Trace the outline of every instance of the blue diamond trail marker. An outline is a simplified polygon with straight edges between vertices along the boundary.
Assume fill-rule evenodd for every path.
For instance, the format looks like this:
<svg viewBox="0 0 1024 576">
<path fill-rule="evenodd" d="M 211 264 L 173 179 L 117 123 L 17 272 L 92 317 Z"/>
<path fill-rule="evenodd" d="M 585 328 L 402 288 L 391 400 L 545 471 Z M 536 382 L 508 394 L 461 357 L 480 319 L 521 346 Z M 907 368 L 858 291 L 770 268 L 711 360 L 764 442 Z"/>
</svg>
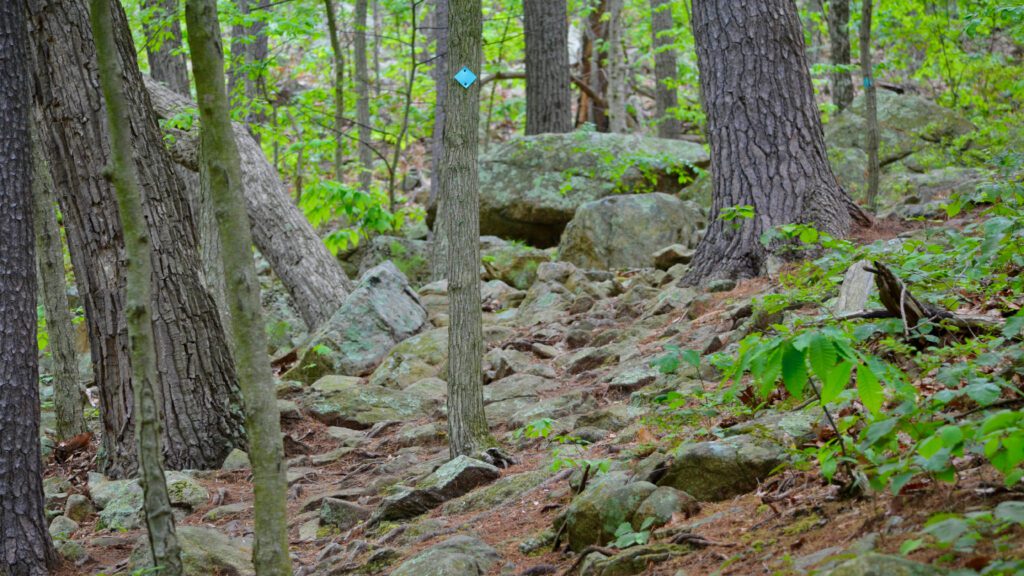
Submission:
<svg viewBox="0 0 1024 576">
<path fill-rule="evenodd" d="M 466 89 L 470 88 L 477 79 L 477 75 L 467 67 L 463 67 L 454 77 L 456 81 Z"/>
</svg>

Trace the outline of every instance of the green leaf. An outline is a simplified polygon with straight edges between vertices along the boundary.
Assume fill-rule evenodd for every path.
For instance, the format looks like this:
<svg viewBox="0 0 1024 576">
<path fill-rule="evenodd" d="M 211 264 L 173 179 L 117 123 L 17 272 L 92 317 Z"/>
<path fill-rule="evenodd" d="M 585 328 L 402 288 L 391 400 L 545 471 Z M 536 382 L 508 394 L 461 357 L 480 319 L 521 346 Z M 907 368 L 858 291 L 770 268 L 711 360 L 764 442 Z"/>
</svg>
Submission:
<svg viewBox="0 0 1024 576">
<path fill-rule="evenodd" d="M 959 445 L 964 439 L 964 435 L 962 430 L 960 427 L 953 425 L 946 425 L 939 429 L 937 433 L 946 448 L 953 448 Z"/>
<path fill-rule="evenodd" d="M 1001 395 L 1001 390 L 995 383 L 984 381 L 977 381 L 970 384 L 963 389 L 966 394 L 974 401 L 983 406 L 991 404 L 998 400 Z"/>
<path fill-rule="evenodd" d="M 878 379 L 870 366 L 865 364 L 859 366 L 857 372 L 857 387 L 859 396 L 861 401 L 864 405 L 873 415 L 877 416 L 880 412 L 884 399 L 883 391 Z"/>
<path fill-rule="evenodd" d="M 1024 501 L 1007 501 L 1001 503 L 995 508 L 994 513 L 995 518 L 1007 522 L 1024 524 Z"/>
<path fill-rule="evenodd" d="M 829 375 L 836 362 L 836 350 L 832 343 L 827 337 L 819 333 L 813 335 L 809 341 L 808 350 L 808 356 L 812 369 L 819 380 L 824 383 L 828 382 Z"/>
<path fill-rule="evenodd" d="M 822 403 L 826 404 L 835 400 L 847 387 L 853 367 L 853 363 L 844 359 L 829 372 L 821 391 Z"/>
<path fill-rule="evenodd" d="M 792 344 L 787 342 L 783 345 L 782 358 L 782 374 L 785 386 L 788 392 L 795 398 L 802 398 L 808 379 L 807 367 L 804 353 L 796 349 Z"/>
<path fill-rule="evenodd" d="M 1024 332 L 1024 310 L 1022 310 L 1007 320 L 1002 332 L 1003 336 L 1008 339 L 1011 339 L 1016 337 Z"/>
<path fill-rule="evenodd" d="M 970 530 L 970 526 L 965 519 L 957 517 L 952 517 L 933 523 L 929 522 L 923 531 L 924 532 L 931 535 L 941 542 L 947 544 L 953 543 Z"/>
<path fill-rule="evenodd" d="M 911 539 L 903 542 L 900 547 L 899 551 L 901 555 L 907 555 L 921 548 L 924 544 L 924 539 Z"/>
</svg>

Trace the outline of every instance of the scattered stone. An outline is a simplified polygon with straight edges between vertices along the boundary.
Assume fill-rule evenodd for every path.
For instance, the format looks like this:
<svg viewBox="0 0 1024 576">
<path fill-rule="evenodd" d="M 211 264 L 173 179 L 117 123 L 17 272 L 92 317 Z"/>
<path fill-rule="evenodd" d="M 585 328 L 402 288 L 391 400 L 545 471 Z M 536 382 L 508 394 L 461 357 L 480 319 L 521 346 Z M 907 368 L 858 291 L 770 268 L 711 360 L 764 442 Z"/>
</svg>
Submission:
<svg viewBox="0 0 1024 576">
<path fill-rule="evenodd" d="M 345 500 L 330 498 L 325 498 L 319 513 L 319 519 L 322 524 L 333 526 L 342 532 L 349 530 L 361 522 L 369 518 L 371 514 L 371 510 Z"/>
<path fill-rule="evenodd" d="M 545 470 L 534 470 L 501 478 L 493 484 L 484 488 L 470 492 L 445 504 L 442 512 L 447 515 L 456 515 L 492 509 L 511 499 L 524 494 L 537 486 L 549 477 Z"/>
<path fill-rule="evenodd" d="M 630 474 L 626 472 L 609 472 L 594 479 L 585 491 L 574 499 L 568 508 L 565 517 L 565 532 L 570 548 L 577 553 L 591 545 L 603 546 L 614 539 L 615 530 L 624 522 L 630 522 L 639 506 L 656 490 L 656 486 L 647 482 L 631 482 Z"/>
<path fill-rule="evenodd" d="M 742 435 L 721 440 L 681 445 L 672 455 L 672 461 L 666 473 L 657 483 L 662 486 L 671 486 L 687 493 L 700 501 L 720 501 L 752 491 L 776 468 L 785 461 L 785 451 L 780 445 L 756 438 L 751 435 Z"/>
<path fill-rule="evenodd" d="M 531 347 L 532 352 L 539 358 L 544 359 L 552 359 L 559 355 L 558 349 L 552 346 L 540 343 L 533 343 Z"/>
<path fill-rule="evenodd" d="M 317 420 L 329 426 L 337 426 L 359 430 L 366 430 L 379 423 L 390 421 L 402 421 L 427 414 L 432 400 L 411 392 L 367 384 L 360 384 L 349 379 L 335 376 L 324 376 L 315 386 L 332 391 L 328 394 L 319 395 L 308 398 L 306 407 L 309 414 Z"/>
<path fill-rule="evenodd" d="M 79 566 L 83 565 L 89 559 L 89 555 L 83 545 L 77 541 L 67 540 L 59 541 L 54 541 L 54 545 L 59 554 L 67 561 Z"/>
<path fill-rule="evenodd" d="M 700 513 L 700 506 L 696 500 L 687 493 L 668 486 L 660 486 L 649 495 L 637 509 L 633 517 L 633 528 L 639 530 L 646 518 L 654 518 L 654 526 L 661 526 L 670 522 L 674 514 L 682 512 L 687 518 Z"/>
<path fill-rule="evenodd" d="M 448 332 L 446 327 L 426 331 L 395 346 L 370 378 L 369 383 L 373 385 L 396 389 L 403 389 L 421 380 L 442 375 L 447 361 Z"/>
<path fill-rule="evenodd" d="M 95 508 L 92 502 L 86 496 L 79 494 L 72 494 L 67 499 L 64 510 L 64 515 L 69 518 L 77 522 L 83 522 L 95 514 Z"/>
<path fill-rule="evenodd" d="M 737 285 L 736 281 L 732 279 L 716 279 L 707 283 L 706 288 L 707 292 L 712 293 L 725 292 L 729 292 L 735 289 Z"/>
<path fill-rule="evenodd" d="M 934 576 L 948 573 L 944 569 L 921 564 L 901 557 L 871 553 L 867 553 L 845 562 L 827 573 L 827 576 Z"/>
<path fill-rule="evenodd" d="M 230 452 L 222 465 L 222 470 L 230 471 L 243 470 L 247 470 L 251 469 L 251 463 L 248 455 L 246 452 L 236 448 Z"/>
<path fill-rule="evenodd" d="M 49 528 L 49 532 L 52 538 L 56 540 L 68 540 L 80 527 L 79 523 L 64 515 L 59 515 L 52 520 Z"/>
<path fill-rule="evenodd" d="M 650 574 L 653 566 L 669 561 L 675 558 L 689 554 L 692 550 L 689 546 L 664 543 L 654 543 L 628 548 L 609 558 L 598 557 L 579 572 L 583 576 L 631 576 L 643 574 Z"/>
<path fill-rule="evenodd" d="M 217 574 L 236 576 L 256 576 L 252 563 L 252 548 L 242 541 L 231 538 L 214 529 L 196 526 L 178 525 L 177 533 L 185 576 L 209 576 Z M 139 543 L 132 553 L 129 563 L 129 571 L 142 570 L 152 567 L 152 555 L 149 548 L 148 538 L 144 536 L 139 539 Z"/>
<path fill-rule="evenodd" d="M 362 278 L 373 268 L 389 261 L 408 278 L 410 285 L 415 287 L 420 286 L 429 281 L 430 273 L 430 243 L 422 240 L 380 235 L 359 243 L 358 247 L 347 256 L 343 263 L 349 276 L 355 278 Z"/>
<path fill-rule="evenodd" d="M 488 573 L 500 560 L 498 553 L 490 546 L 475 538 L 459 535 L 430 548 L 403 562 L 390 576 L 481 576 Z"/>
<path fill-rule="evenodd" d="M 166 471 L 165 477 L 171 504 L 177 506 L 193 510 L 207 503 L 209 499 L 209 492 L 192 477 L 185 473 L 177 471 Z"/>
<path fill-rule="evenodd" d="M 559 248 L 559 259 L 572 263 L 581 268 L 608 270 L 628 268 L 653 268 L 655 264 L 654 252 L 666 246 L 677 244 L 695 246 L 699 238 L 698 232 L 705 224 L 704 216 L 696 205 L 666 194 L 646 194 L 609 197 L 582 205 L 566 229 Z"/>
<path fill-rule="evenodd" d="M 537 277 L 537 270 L 540 264 L 551 260 L 551 253 L 547 250 L 542 250 L 514 242 L 505 242 L 496 238 L 492 246 L 482 249 L 482 263 L 485 270 L 484 280 L 499 280 L 519 290 L 527 290 L 535 281 Z"/>
<path fill-rule="evenodd" d="M 686 265 L 691 262 L 695 251 L 682 244 L 673 244 L 657 251 L 653 254 L 654 264 L 657 269 L 667 271 L 677 265 Z"/>
<path fill-rule="evenodd" d="M 435 508 L 446 502 L 469 492 L 500 477 L 500 469 L 487 463 L 464 456 L 460 456 L 446 463 L 421 481 L 413 488 L 399 486 L 394 494 L 385 497 L 369 522 L 374 525 L 383 521 L 403 520 L 417 516 Z"/>
<path fill-rule="evenodd" d="M 357 287 L 329 321 L 324 323 L 298 350 L 299 361 L 282 377 L 310 383 L 326 374 L 367 375 L 381 362 L 397 344 L 423 331 L 427 326 L 427 313 L 415 292 L 410 287 L 404 275 L 389 261 L 366 272 Z"/>
<path fill-rule="evenodd" d="M 203 517 L 204 521 L 213 522 L 232 516 L 243 514 L 251 509 L 251 505 L 245 502 L 239 502 L 216 507 L 208 511 Z"/>
</svg>

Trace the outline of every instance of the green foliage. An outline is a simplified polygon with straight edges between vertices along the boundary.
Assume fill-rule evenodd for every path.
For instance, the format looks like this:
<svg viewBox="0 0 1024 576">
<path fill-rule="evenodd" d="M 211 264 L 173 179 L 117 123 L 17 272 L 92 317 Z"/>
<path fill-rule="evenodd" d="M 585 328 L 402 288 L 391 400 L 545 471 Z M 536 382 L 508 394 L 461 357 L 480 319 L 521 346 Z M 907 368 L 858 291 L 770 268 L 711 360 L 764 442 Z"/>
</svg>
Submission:
<svg viewBox="0 0 1024 576">
<path fill-rule="evenodd" d="M 651 534 L 651 528 L 656 520 L 652 516 L 644 519 L 639 530 L 635 531 L 630 522 L 622 522 L 617 528 L 614 534 L 615 540 L 609 542 L 608 546 L 613 548 L 624 549 L 636 546 L 643 546 L 649 542 Z"/>
<path fill-rule="evenodd" d="M 585 458 L 582 447 L 586 442 L 577 437 L 565 435 L 552 435 L 555 429 L 555 421 L 549 418 L 544 418 L 530 423 L 514 432 L 513 438 L 544 439 L 558 447 L 553 449 L 551 471 L 556 472 L 567 468 L 582 471 L 586 470 L 590 474 L 595 475 L 604 473 L 609 470 L 610 462 L 606 459 L 591 459 Z"/>
</svg>

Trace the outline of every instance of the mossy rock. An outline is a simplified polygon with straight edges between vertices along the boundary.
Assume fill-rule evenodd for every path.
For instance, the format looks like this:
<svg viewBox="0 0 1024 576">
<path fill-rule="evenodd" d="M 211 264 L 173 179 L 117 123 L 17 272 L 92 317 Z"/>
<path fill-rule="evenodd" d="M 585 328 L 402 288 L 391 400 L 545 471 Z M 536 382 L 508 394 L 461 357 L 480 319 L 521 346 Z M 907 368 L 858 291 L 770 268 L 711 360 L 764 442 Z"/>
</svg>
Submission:
<svg viewBox="0 0 1024 576">
<path fill-rule="evenodd" d="M 239 540 L 231 538 L 213 529 L 195 526 L 178 526 L 177 533 L 185 576 L 256 576 L 252 563 L 252 548 Z M 147 537 L 142 537 L 132 554 L 129 563 L 129 570 L 143 570 L 152 567 L 152 558 Z"/>
</svg>

